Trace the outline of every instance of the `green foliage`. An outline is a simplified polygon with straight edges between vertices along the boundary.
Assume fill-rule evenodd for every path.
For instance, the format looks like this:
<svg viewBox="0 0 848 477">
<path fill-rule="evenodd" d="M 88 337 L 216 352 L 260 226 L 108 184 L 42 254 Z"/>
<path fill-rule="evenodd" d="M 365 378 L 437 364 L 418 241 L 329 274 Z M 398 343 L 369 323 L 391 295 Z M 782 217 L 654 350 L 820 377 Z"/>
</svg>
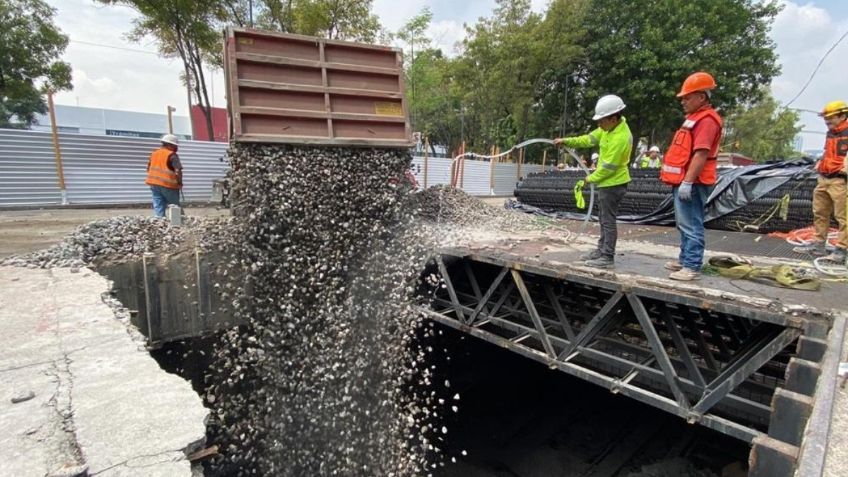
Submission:
<svg viewBox="0 0 848 477">
<path fill-rule="evenodd" d="M 718 85 L 712 101 L 725 111 L 730 111 L 738 104 L 748 104 L 760 98 L 762 89 L 779 72 L 773 42 L 767 34 L 779 7 L 774 1 L 741 0 L 692 0 L 684 2 L 677 0 L 593 0 L 591 11 L 585 18 L 584 25 L 588 32 L 584 60 L 577 71 L 580 84 L 577 101 L 581 117 L 574 123 L 586 126 L 596 99 L 604 94 L 613 93 L 620 95 L 628 105 L 626 115 L 636 137 L 646 136 L 660 143 L 670 137 L 682 119 L 682 112 L 675 95 L 684 79 L 694 71 L 707 71 L 715 77 Z"/>
<path fill-rule="evenodd" d="M 799 116 L 796 111 L 780 108 L 776 100 L 769 94 L 764 94 L 762 100 L 748 107 L 740 107 L 726 118 L 725 137 L 725 151 L 743 154 L 759 162 L 776 159 L 783 160 L 794 156 L 793 143 L 794 139 L 801 129 L 799 122 Z"/>
<path fill-rule="evenodd" d="M 255 0 L 258 10 L 257 25 L 262 28 L 325 38 L 367 42 L 374 42 L 380 30 L 379 19 L 371 12 L 373 0 Z"/>
<path fill-rule="evenodd" d="M 582 50 L 576 41 L 582 37 L 579 25 L 585 10 L 585 2 L 578 0 L 560 0 L 552 2 L 545 16 L 531 12 L 528 0 L 499 0 L 493 16 L 488 19 L 481 19 L 475 26 L 468 29 L 468 37 L 464 43 L 464 53 L 459 60 L 458 77 L 464 84 L 464 99 L 471 112 L 472 126 L 479 128 L 478 135 L 470 142 L 475 145 L 495 144 L 505 147 L 543 132 L 534 129 L 541 124 L 548 123 L 551 118 L 545 117 L 543 105 L 540 100 L 546 92 L 556 85 L 552 80 L 558 70 L 564 69 L 577 60 Z"/>
<path fill-rule="evenodd" d="M 36 113 L 46 113 L 46 104 L 41 94 L 48 89 L 58 91 L 71 89 L 71 66 L 59 60 L 68 43 L 68 39 L 53 23 L 54 10 L 42 0 L 0 0 L 0 66 L 0 127 L 19 127 L 31 124 Z"/>
</svg>

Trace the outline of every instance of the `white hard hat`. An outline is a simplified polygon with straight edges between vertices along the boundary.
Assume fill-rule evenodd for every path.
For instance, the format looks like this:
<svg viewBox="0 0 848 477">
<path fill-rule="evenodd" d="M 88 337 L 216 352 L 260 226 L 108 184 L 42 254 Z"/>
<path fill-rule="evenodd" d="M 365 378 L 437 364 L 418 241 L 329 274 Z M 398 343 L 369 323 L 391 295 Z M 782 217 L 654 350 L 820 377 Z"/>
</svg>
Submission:
<svg viewBox="0 0 848 477">
<path fill-rule="evenodd" d="M 592 119 L 596 121 L 624 110 L 626 106 L 621 98 L 615 95 L 607 95 L 602 97 L 597 101 L 595 109 L 595 114 Z"/>
<path fill-rule="evenodd" d="M 163 143 L 167 143 L 176 146 L 180 145 L 179 144 L 179 140 L 177 136 L 172 134 L 166 134 L 161 137 L 161 142 Z"/>
<path fill-rule="evenodd" d="M 598 159 L 599 158 L 599 154 L 597 153 L 593 153 L 591 156 L 591 158 L 593 161 Z"/>
<path fill-rule="evenodd" d="M 655 146 L 651 146 L 649 150 L 649 152 L 660 152 L 660 151 L 659 147 Z"/>
</svg>

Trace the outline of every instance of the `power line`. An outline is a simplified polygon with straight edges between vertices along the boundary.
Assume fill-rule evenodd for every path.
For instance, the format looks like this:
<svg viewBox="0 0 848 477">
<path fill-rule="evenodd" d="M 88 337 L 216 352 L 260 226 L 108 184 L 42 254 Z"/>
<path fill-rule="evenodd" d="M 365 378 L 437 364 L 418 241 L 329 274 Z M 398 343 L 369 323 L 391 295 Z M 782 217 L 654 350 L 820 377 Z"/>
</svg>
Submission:
<svg viewBox="0 0 848 477">
<path fill-rule="evenodd" d="M 827 51 L 822 57 L 813 71 L 807 81 L 800 90 L 785 106 L 786 107 L 790 106 L 804 92 L 811 82 L 817 73 L 819 69 L 825 60 L 829 55 L 848 35 L 848 31 L 846 31 Z"/>
<path fill-rule="evenodd" d="M 159 53 L 151 51 L 117 46 L 97 43 L 79 40 L 75 40 L 71 39 L 70 42 L 93 46 L 113 49 L 131 52 L 141 53 L 154 55 L 159 56 Z"/>
</svg>

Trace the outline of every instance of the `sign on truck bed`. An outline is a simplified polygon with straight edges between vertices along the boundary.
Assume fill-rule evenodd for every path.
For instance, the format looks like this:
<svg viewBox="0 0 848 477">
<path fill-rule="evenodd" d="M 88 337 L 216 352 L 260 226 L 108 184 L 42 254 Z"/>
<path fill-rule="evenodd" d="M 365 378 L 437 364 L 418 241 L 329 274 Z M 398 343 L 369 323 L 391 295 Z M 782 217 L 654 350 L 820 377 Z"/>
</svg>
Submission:
<svg viewBox="0 0 848 477">
<path fill-rule="evenodd" d="M 239 142 L 266 142 L 299 144 L 348 145 L 382 147 L 410 147 L 412 142 L 404 90 L 404 77 L 401 51 L 397 48 L 230 27 L 225 33 L 225 69 L 232 140 Z"/>
</svg>

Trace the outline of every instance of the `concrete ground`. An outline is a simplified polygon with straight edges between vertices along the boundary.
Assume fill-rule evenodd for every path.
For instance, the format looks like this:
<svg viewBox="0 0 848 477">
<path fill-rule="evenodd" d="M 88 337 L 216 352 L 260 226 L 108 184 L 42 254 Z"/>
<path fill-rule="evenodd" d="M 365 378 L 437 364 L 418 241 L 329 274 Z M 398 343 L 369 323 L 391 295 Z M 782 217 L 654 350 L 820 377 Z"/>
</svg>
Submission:
<svg viewBox="0 0 848 477">
<path fill-rule="evenodd" d="M 80 225 L 96 220 L 125 215 L 138 216 L 153 215 L 150 207 L 129 207 L 127 208 L 43 209 L 29 210 L 0 210 L 0 258 L 40 250 L 59 242 L 64 236 Z M 226 215 L 229 211 L 210 207 L 198 207 L 190 206 L 185 209 L 186 216 L 213 216 Z"/>
<path fill-rule="evenodd" d="M 208 412 L 188 382 L 162 370 L 146 350 L 139 334 L 133 334 L 124 321 L 118 319 L 103 297 L 109 286 L 105 279 L 87 269 L 74 273 L 69 269 L 38 270 L 0 266 L 0 374 L 3 384 L 0 391 L 0 474 L 12 476 L 171 476 L 192 474 L 185 452 L 192 452 L 205 443 L 205 422 Z"/>
</svg>

